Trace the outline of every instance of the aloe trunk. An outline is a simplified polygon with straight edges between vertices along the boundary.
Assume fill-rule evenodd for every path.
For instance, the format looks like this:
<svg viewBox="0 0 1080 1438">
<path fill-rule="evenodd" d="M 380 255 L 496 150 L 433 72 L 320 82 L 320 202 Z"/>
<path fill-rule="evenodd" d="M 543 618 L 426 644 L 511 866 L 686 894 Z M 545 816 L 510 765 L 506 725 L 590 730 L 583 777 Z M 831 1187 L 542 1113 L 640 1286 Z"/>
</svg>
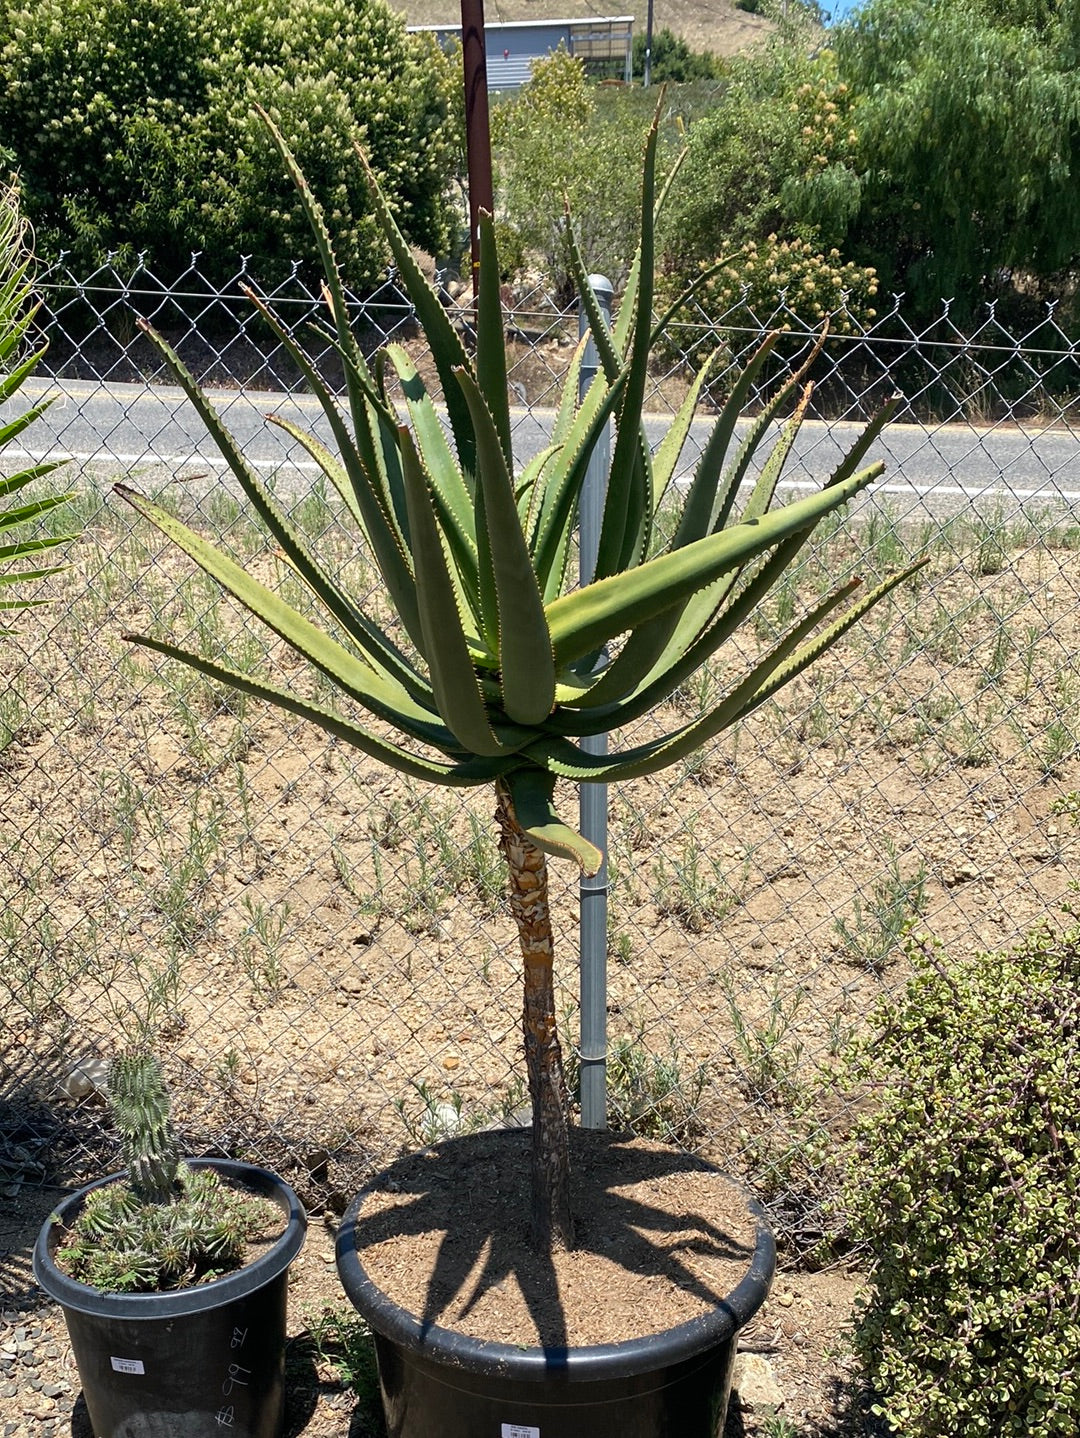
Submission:
<svg viewBox="0 0 1080 1438">
<path fill-rule="evenodd" d="M 508 789 L 498 784 L 496 815 L 500 830 L 500 843 L 509 869 L 509 904 L 516 923 L 523 962 L 524 987 L 523 1038 L 532 1114 L 532 1233 L 538 1251 L 573 1247 L 573 1221 L 570 1203 L 569 1108 L 555 1009 L 553 957 L 554 945 L 550 913 L 547 863 L 542 850 L 531 841 L 518 822 Z"/>
</svg>

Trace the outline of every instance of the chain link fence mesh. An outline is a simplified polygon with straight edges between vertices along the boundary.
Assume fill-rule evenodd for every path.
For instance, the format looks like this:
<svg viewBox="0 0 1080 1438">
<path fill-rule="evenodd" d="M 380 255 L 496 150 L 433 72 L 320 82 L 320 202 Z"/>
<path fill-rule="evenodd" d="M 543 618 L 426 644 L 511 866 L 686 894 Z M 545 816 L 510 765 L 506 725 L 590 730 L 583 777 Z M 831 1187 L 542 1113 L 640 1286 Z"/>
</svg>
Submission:
<svg viewBox="0 0 1080 1438">
<path fill-rule="evenodd" d="M 373 573 L 299 445 L 261 417 L 270 410 L 318 428 L 315 401 L 245 299 L 246 269 L 222 290 L 205 285 L 195 263 L 177 282 L 108 268 L 86 279 L 56 269 L 40 279 L 49 354 L 29 392 L 56 399 L 21 439 L 26 453 L 62 457 L 82 534 L 45 607 L 22 614 L 0 653 L 0 1187 L 80 1180 L 114 1156 L 93 1069 L 137 1031 L 153 1035 L 171 1079 L 186 1145 L 265 1162 L 290 1176 L 312 1207 L 339 1208 L 367 1171 L 399 1147 L 493 1122 L 522 1106 L 517 941 L 504 907 L 489 793 L 430 790 L 387 773 L 320 733 L 131 646 L 126 632 L 159 632 L 244 668 L 288 669 L 292 661 L 116 498 L 114 480 L 157 495 L 302 604 L 302 589 L 243 511 L 223 466 L 137 324 L 153 322 L 202 381 L 299 526 L 334 556 L 349 587 L 379 607 Z M 753 650 L 826 582 L 856 571 L 870 580 L 923 550 L 930 565 L 824 660 L 745 723 L 672 772 L 610 793 L 609 1078 L 613 1119 L 699 1148 L 753 1179 L 789 1242 L 807 1249 L 821 1239 L 834 1143 L 863 1099 L 840 1084 L 845 1046 L 906 975 L 905 934 L 922 933 L 957 949 L 998 948 L 1058 911 L 1067 894 L 1075 834 L 1060 801 L 1080 784 L 1080 548 L 1076 349 L 1051 315 L 1025 334 L 1011 334 L 993 313 L 962 333 L 947 313 L 917 332 L 898 303 L 869 329 L 829 339 L 815 363 L 816 403 L 783 483 L 816 485 L 888 391 L 904 393 L 902 415 L 878 445 L 887 476 L 844 525 L 823 536 L 738 642 Z M 506 293 L 517 447 L 524 456 L 541 441 L 577 336 L 577 319 L 538 294 Z M 754 317 L 744 304 L 718 324 L 692 315 L 654 381 L 655 439 L 688 385 L 686 355 L 724 344 L 705 408 L 767 329 L 784 327 L 783 362 L 804 358 L 815 339 L 793 311 Z M 566 1044 L 576 1037 L 577 877 L 555 865 L 553 903 Z M 429 369 L 413 316 L 392 282 L 355 310 L 366 349 L 394 338 Z M 333 372 L 333 353 L 318 334 L 318 296 L 299 272 L 268 298 Z M 703 711 L 724 681 L 722 657 L 685 685 L 673 703 L 683 717 Z"/>
</svg>

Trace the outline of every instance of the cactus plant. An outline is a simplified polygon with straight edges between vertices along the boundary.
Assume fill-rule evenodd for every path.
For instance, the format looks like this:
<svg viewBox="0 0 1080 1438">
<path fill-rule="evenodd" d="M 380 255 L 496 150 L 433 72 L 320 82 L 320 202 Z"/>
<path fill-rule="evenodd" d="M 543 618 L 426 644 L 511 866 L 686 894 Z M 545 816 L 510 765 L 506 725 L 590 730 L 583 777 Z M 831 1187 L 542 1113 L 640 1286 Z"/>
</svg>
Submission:
<svg viewBox="0 0 1080 1438">
<path fill-rule="evenodd" d="M 602 855 L 556 811 L 556 781 L 599 782 L 651 774 L 685 757 L 749 713 L 809 665 L 904 578 L 909 569 L 853 600 L 858 581 L 846 582 L 797 620 L 763 657 L 748 663 L 705 717 L 604 756 L 593 755 L 575 742 L 649 716 L 757 610 L 821 521 L 873 482 L 882 466 L 862 463 L 889 410 L 869 425 L 821 491 L 773 509 L 777 485 L 810 399 L 804 388 L 745 501 L 739 497 L 755 454 L 802 377 L 780 385 L 736 448 L 735 423 L 772 346 L 767 340 L 737 383 L 696 466 L 671 543 L 657 548 L 656 516 L 670 491 L 705 376 L 699 376 L 655 454 L 645 444 L 642 417 L 653 323 L 656 123 L 648 136 L 643 172 L 640 244 L 616 324 L 607 330 L 575 252 L 574 262 L 600 358 L 600 370 L 579 403 L 580 349 L 570 371 L 548 448 L 515 474 L 498 269 L 491 217 L 481 217 L 475 353 L 471 355 L 414 260 L 374 181 L 371 199 L 437 366 L 451 437 L 406 350 L 391 344 L 370 368 L 353 336 L 327 225 L 282 136 L 267 122 L 319 241 L 333 348 L 344 369 L 346 390 L 341 404 L 270 308 L 251 297 L 320 400 L 337 452 L 284 419 L 277 422 L 301 443 L 331 483 L 378 566 L 402 633 L 381 629 L 295 532 L 200 388 L 164 341 L 155 341 L 284 557 L 326 612 L 320 628 L 160 506 L 121 486 L 120 493 L 242 604 L 381 725 L 378 729 L 312 702 L 300 688 L 284 688 L 153 636 L 127 637 L 319 725 L 345 743 L 407 775 L 449 786 L 492 785 L 524 966 L 524 1044 L 533 1114 L 533 1232 L 539 1247 L 572 1245 L 566 1095 L 554 1000 L 546 857 L 566 857 L 595 873 Z M 581 489 L 590 456 L 610 416 L 616 431 L 594 581 L 574 588 L 570 560 Z M 409 423 L 401 423 L 385 382 L 388 370 L 397 375 Z"/>
<path fill-rule="evenodd" d="M 161 1067 L 153 1055 L 138 1049 L 119 1055 L 111 1065 L 108 1082 L 109 1105 L 120 1137 L 127 1173 L 126 1179 L 91 1190 L 72 1229 L 64 1237 L 57 1251 L 57 1263 L 71 1276 L 105 1292 L 152 1291 L 185 1285 L 240 1266 L 247 1241 L 274 1233 L 281 1228 L 281 1212 L 269 1201 L 226 1185 L 212 1168 L 194 1169 L 181 1162 Z"/>
</svg>

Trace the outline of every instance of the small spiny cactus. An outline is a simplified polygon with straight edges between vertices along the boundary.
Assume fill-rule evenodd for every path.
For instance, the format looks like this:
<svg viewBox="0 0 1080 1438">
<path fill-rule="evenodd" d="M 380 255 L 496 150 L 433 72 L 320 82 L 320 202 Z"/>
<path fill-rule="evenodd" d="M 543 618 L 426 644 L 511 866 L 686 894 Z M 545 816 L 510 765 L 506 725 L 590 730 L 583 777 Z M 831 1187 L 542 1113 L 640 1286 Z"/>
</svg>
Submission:
<svg viewBox="0 0 1080 1438">
<path fill-rule="evenodd" d="M 108 1086 L 110 1106 L 119 1133 L 128 1174 L 127 1179 L 90 1192 L 72 1228 L 63 1236 L 55 1254 L 58 1264 L 69 1276 L 108 1292 L 147 1291 L 187 1286 L 241 1266 L 246 1241 L 268 1236 L 281 1226 L 282 1215 L 272 1202 L 227 1185 L 213 1168 L 195 1169 L 180 1161 L 165 1082 L 157 1059 L 142 1050 L 119 1055 L 111 1067 Z"/>
<path fill-rule="evenodd" d="M 130 1187 L 144 1203 L 167 1202 L 175 1188 L 180 1155 L 170 1117 L 170 1105 L 160 1065 L 153 1055 L 141 1050 L 132 1050 L 117 1057 L 111 1065 L 108 1081 L 110 1108 L 120 1136 Z"/>
</svg>

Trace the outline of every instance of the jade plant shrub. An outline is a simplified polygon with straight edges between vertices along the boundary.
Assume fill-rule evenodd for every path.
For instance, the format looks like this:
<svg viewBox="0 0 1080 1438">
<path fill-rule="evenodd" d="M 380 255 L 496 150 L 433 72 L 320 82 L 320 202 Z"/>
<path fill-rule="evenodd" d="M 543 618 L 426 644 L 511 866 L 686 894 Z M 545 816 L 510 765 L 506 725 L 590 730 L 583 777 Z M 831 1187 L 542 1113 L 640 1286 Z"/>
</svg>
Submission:
<svg viewBox="0 0 1080 1438">
<path fill-rule="evenodd" d="M 572 1244 L 567 1087 L 556 1018 L 547 855 L 571 860 L 595 874 L 604 856 L 557 811 L 557 781 L 596 783 L 648 775 L 680 762 L 800 674 L 919 565 L 914 565 L 862 593 L 857 578 L 841 584 L 798 615 L 770 647 L 733 657 L 716 704 L 699 717 L 664 728 L 667 702 L 684 680 L 751 622 L 823 519 L 874 482 L 884 466 L 863 463 L 892 406 L 868 425 L 818 492 L 774 508 L 777 488 L 811 398 L 800 373 L 787 376 L 736 442 L 742 408 L 773 346 L 770 339 L 751 360 L 716 422 L 688 484 L 677 522 L 667 539 L 657 517 L 671 491 L 705 377 L 703 370 L 654 453 L 642 428 L 649 359 L 657 328 L 653 313 L 657 116 L 649 133 L 641 184 L 638 250 L 615 326 L 605 325 L 571 232 L 570 253 L 599 355 L 599 369 L 582 400 L 577 395 L 584 340 L 570 368 L 547 447 L 518 469 L 512 447 L 504 319 L 492 216 L 481 216 L 475 350 L 471 354 L 416 262 L 376 182 L 371 197 L 429 346 L 445 404 L 446 426 L 407 349 L 392 344 L 369 366 L 353 333 L 327 222 L 280 131 L 267 122 L 323 252 L 328 320 L 347 385 L 340 400 L 268 305 L 257 308 L 302 371 L 330 426 L 334 449 L 286 419 L 279 420 L 316 462 L 379 571 L 397 622 L 385 628 L 336 577 L 332 560 L 297 534 L 207 397 L 163 339 L 156 342 L 282 555 L 318 606 L 318 624 L 156 503 L 118 485 L 132 505 L 332 686 L 334 708 L 314 701 L 302 672 L 283 682 L 186 649 L 157 634 L 127 637 L 317 725 L 378 763 L 431 784 L 492 788 L 524 974 L 523 1037 L 533 1117 L 533 1231 L 538 1248 Z M 579 587 L 572 555 L 585 472 L 610 416 L 616 427 L 593 582 Z M 576 742 L 651 718 L 651 736 L 596 756 Z M 757 473 L 751 466 L 788 401 L 794 401 Z"/>
<path fill-rule="evenodd" d="M 958 958 L 929 943 L 911 950 L 914 972 L 903 994 L 879 1008 L 873 1034 L 860 1048 L 854 1072 L 873 1106 L 856 1125 L 848 1158 L 842 1208 L 852 1238 L 866 1246 L 872 1258 L 871 1282 L 856 1318 L 855 1343 L 881 1416 L 903 1438 L 938 1438 L 942 1435 L 1040 1438 L 1076 1432 L 1080 1404 L 1080 1226 L 1077 1222 L 1080 1170 L 1080 926 L 1061 931 L 1048 925 L 1035 930 L 1011 951 Z"/>
<path fill-rule="evenodd" d="M 64 1234 L 55 1254 L 58 1265 L 73 1278 L 106 1292 L 157 1291 L 204 1281 L 241 1265 L 247 1242 L 273 1235 L 281 1229 L 281 1212 L 268 1200 L 226 1185 L 212 1168 L 193 1169 L 181 1161 L 162 1072 L 155 1056 L 137 1049 L 114 1058 L 108 1076 L 108 1102 L 121 1142 L 127 1178 L 91 1191 L 71 1229 Z"/>
<path fill-rule="evenodd" d="M 218 282 L 236 273 L 241 255 L 252 256 L 263 283 L 288 274 L 292 260 L 314 260 L 309 229 L 264 132 L 250 121 L 254 99 L 266 95 L 286 128 L 339 235 L 341 262 L 350 283 L 361 288 L 381 275 L 386 256 L 351 142 L 362 140 L 414 243 L 434 253 L 446 242 L 455 222 L 446 187 L 460 165 L 460 108 L 452 65 L 428 39 L 407 35 L 403 19 L 381 0 L 154 0 L 0 0 L 0 134 L 18 166 L 40 258 L 51 262 L 67 251 L 70 264 L 87 272 L 114 256 L 130 264 L 140 252 L 162 277 L 186 269 L 197 250 L 203 275 Z"/>
</svg>

